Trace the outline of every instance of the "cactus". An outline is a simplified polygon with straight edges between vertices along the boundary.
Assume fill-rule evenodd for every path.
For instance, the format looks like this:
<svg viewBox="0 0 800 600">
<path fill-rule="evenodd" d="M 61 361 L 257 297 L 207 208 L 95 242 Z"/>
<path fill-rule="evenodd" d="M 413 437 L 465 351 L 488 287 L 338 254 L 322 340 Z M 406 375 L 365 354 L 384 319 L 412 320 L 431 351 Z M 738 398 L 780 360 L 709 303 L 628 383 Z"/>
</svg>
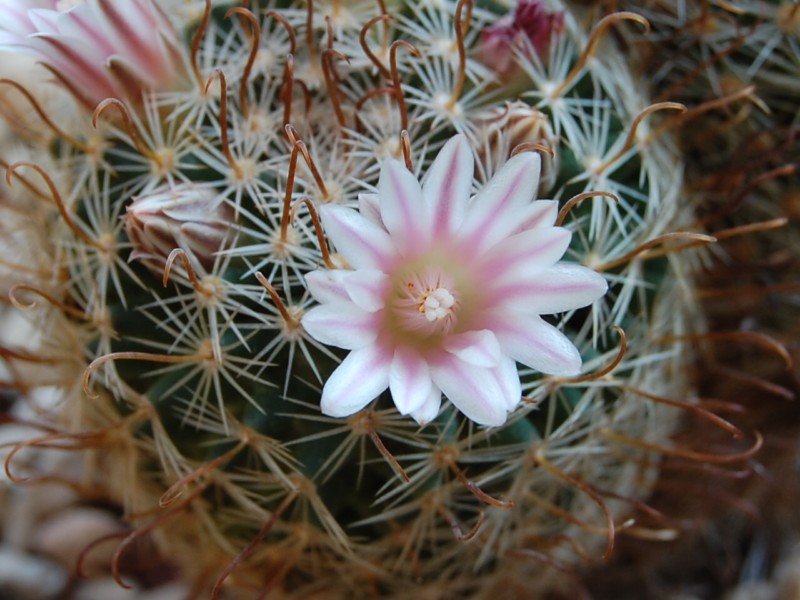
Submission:
<svg viewBox="0 0 800 600">
<path fill-rule="evenodd" d="M 14 387 L 54 385 L 62 396 L 56 430 L 25 446 L 56 442 L 83 452 L 134 528 L 117 553 L 146 533 L 207 592 L 279 589 L 304 598 L 325 590 L 330 596 L 443 597 L 459 594 L 527 597 L 551 588 L 553 574 L 577 563 L 582 554 L 610 556 L 617 530 L 640 536 L 668 536 L 639 501 L 648 493 L 682 407 L 738 435 L 736 428 L 693 404 L 684 369 L 688 333 L 703 329 L 692 300 L 690 247 L 714 241 L 699 231 L 676 231 L 673 224 L 692 221 L 692 208 L 679 197 L 684 163 L 666 132 L 683 105 L 651 102 L 608 35 L 609 29 L 648 26 L 634 13 L 610 14 L 586 29 L 593 15 L 571 5 L 524 0 L 515 9 L 502 2 L 251 2 L 245 7 L 209 2 L 194 20 L 169 20 L 148 0 L 131 3 L 129 21 L 113 18 L 122 3 L 98 0 L 64 13 L 43 12 L 1 40 L 7 48 L 36 55 L 67 91 L 47 100 L 23 80 L 3 80 L 11 143 L 2 159 L 8 175 L 2 199 L 5 257 L 0 278 L 12 304 L 37 333 L 27 342 L 5 340 L 2 350 Z M 368 223 L 402 245 L 382 208 L 391 174 L 424 196 L 446 172 L 439 157 L 456 156 L 460 194 L 475 193 L 474 231 L 517 222 L 517 231 L 540 231 L 524 220 L 540 213 L 564 248 L 549 261 L 592 292 L 542 308 L 549 318 L 504 319 L 503 376 L 478 380 L 497 352 L 481 333 L 460 348 L 475 367 L 433 376 L 434 388 L 408 371 L 390 382 L 385 366 L 354 371 L 343 387 L 339 368 L 357 352 L 352 319 L 342 335 L 331 323 L 345 293 L 353 314 L 365 261 L 378 246 L 357 247 Z M 504 214 L 488 213 L 477 204 L 508 184 L 509 173 L 522 174 L 528 193 Z M 432 324 L 449 318 L 459 298 L 437 282 L 417 307 Z M 63 53 L 78 25 L 95 27 L 97 48 Z M 426 229 L 424 202 L 411 194 L 402 203 L 413 232 Z M 570 355 L 548 363 L 529 348 L 538 338 Z M 534 252 L 507 274 L 524 285 Z M 92 85 L 75 77 L 94 58 Z M 410 391 L 418 382 L 433 399 L 424 404 Z M 130 54 L 146 38 L 153 55 Z M 428 353 L 428 332 L 411 346 Z M 46 36 L 24 36 L 47 25 Z M 18 475 L 13 452 L 6 468 Z"/>
</svg>

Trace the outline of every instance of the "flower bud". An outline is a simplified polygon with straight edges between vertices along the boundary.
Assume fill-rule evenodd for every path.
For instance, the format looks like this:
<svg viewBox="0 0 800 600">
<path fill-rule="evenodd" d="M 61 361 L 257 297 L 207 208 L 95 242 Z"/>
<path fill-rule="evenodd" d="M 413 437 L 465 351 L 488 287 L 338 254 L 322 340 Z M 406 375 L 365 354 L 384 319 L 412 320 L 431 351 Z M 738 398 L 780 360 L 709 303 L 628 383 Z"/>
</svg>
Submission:
<svg viewBox="0 0 800 600">
<path fill-rule="evenodd" d="M 234 211 L 214 189 L 187 185 L 179 185 L 174 187 L 163 187 L 135 199 L 128 207 L 124 218 L 126 231 L 133 247 L 129 260 L 141 260 L 160 277 L 163 273 L 167 257 L 176 248 L 182 249 L 195 269 L 199 267 L 206 272 L 213 267 L 216 253 L 223 248 L 231 227 L 235 221 Z"/>
<path fill-rule="evenodd" d="M 497 107 L 483 114 L 478 131 L 477 139 L 482 142 L 478 147 L 478 155 L 482 165 L 491 169 L 490 175 L 498 170 L 510 157 L 514 149 L 521 144 L 533 143 L 542 145 L 555 151 L 558 146 L 556 137 L 552 130 L 548 117 L 539 110 L 520 101 L 508 102 L 505 108 Z M 542 153 L 541 170 L 538 197 L 543 197 L 554 186 L 558 169 L 558 158 Z"/>
</svg>

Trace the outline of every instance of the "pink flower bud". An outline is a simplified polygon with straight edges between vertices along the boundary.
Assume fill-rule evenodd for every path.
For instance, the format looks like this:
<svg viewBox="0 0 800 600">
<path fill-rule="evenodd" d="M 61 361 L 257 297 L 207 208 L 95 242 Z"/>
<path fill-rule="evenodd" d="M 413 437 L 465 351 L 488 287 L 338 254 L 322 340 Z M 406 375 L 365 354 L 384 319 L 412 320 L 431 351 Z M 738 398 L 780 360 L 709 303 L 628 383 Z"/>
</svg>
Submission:
<svg viewBox="0 0 800 600">
<path fill-rule="evenodd" d="M 514 149 L 521 144 L 539 144 L 555 151 L 558 145 L 547 115 L 521 101 L 508 102 L 505 108 L 497 107 L 484 114 L 477 138 L 482 141 L 478 148 L 478 156 L 482 164 L 491 167 L 493 172 L 501 167 L 510 157 Z M 557 154 L 555 158 L 542 153 L 541 172 L 539 182 L 538 196 L 542 197 L 553 187 L 558 170 Z"/>
<path fill-rule="evenodd" d="M 526 51 L 532 50 L 540 56 L 546 56 L 552 33 L 560 31 L 563 24 L 563 12 L 550 13 L 544 6 L 542 0 L 520 0 L 513 13 L 507 15 L 481 32 L 479 47 L 479 54 L 483 63 L 490 67 L 504 80 L 514 75 L 516 68 L 514 54 L 515 50 Z"/>
<path fill-rule="evenodd" d="M 126 231 L 133 247 L 129 260 L 141 260 L 160 277 L 163 273 L 167 257 L 176 248 L 182 249 L 195 269 L 209 270 L 213 267 L 216 253 L 223 248 L 235 219 L 233 210 L 215 190 L 189 185 L 180 185 L 172 188 L 162 188 L 136 198 L 128 207 L 124 218 Z"/>
</svg>

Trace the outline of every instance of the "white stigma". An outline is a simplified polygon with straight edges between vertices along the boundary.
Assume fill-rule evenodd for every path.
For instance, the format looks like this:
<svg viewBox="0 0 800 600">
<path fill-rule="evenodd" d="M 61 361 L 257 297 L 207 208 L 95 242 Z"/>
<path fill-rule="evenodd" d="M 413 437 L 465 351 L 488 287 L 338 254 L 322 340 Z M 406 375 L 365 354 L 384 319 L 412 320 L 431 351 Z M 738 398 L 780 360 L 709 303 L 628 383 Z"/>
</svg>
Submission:
<svg viewBox="0 0 800 600">
<path fill-rule="evenodd" d="M 455 299 L 448 289 L 440 287 L 432 291 L 427 293 L 422 298 L 418 310 L 430 322 L 441 320 L 451 314 L 451 310 L 455 304 Z"/>
</svg>

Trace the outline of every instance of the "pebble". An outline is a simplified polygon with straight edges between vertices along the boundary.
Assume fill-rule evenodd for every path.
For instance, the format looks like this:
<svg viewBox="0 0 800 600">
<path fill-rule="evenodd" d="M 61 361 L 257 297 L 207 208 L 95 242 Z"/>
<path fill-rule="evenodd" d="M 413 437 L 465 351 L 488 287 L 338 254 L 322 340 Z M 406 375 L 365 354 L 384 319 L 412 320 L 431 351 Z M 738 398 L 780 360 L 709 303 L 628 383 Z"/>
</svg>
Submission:
<svg viewBox="0 0 800 600">
<path fill-rule="evenodd" d="M 68 577 L 65 571 L 57 564 L 49 560 L 22 552 L 6 546 L 0 546 L 0 596 L 7 594 L 20 600 L 48 600 L 57 598 L 64 590 L 68 582 Z"/>
</svg>

